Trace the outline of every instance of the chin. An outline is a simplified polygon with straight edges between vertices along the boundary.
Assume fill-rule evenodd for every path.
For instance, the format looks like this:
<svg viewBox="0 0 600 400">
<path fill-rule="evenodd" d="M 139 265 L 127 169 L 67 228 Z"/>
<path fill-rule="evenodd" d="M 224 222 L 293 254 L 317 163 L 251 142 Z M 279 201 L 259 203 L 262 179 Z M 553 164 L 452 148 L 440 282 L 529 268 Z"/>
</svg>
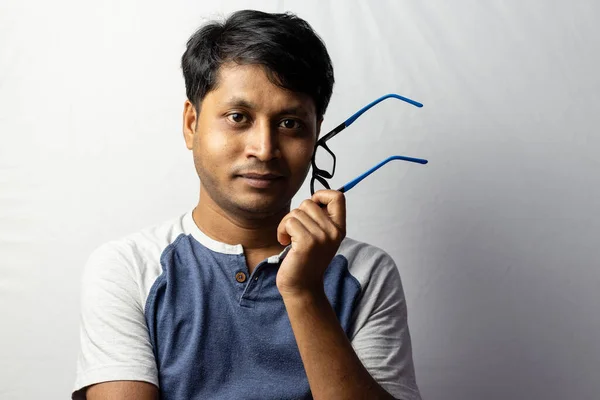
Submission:
<svg viewBox="0 0 600 400">
<path fill-rule="evenodd" d="M 256 199 L 247 198 L 234 200 L 233 202 L 237 207 L 240 210 L 252 216 L 260 218 L 274 215 L 280 212 L 285 208 L 286 212 L 291 200 L 283 201 L 282 196 L 273 198 L 262 196 L 260 198 Z"/>
<path fill-rule="evenodd" d="M 258 203 L 254 202 L 252 203 L 247 203 L 238 205 L 240 209 L 252 215 L 259 217 L 259 216 L 264 217 L 270 216 L 278 213 L 285 207 L 281 203 L 269 202 L 262 202 Z"/>
</svg>

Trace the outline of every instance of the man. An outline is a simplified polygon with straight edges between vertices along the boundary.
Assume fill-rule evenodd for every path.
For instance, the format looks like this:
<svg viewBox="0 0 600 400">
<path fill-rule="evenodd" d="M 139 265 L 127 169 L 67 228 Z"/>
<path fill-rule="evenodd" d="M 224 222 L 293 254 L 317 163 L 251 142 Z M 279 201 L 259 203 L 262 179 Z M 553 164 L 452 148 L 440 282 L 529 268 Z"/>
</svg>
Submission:
<svg viewBox="0 0 600 400">
<path fill-rule="evenodd" d="M 405 303 L 400 278 L 393 260 L 383 250 L 345 237 L 345 201 L 342 193 L 330 190 L 319 191 L 290 213 L 290 202 L 307 175 L 334 82 L 333 71 L 325 46 L 306 22 L 292 15 L 240 10 L 222 23 L 208 23 L 191 37 L 181 61 L 188 97 L 184 107 L 183 130 L 186 145 L 192 152 L 201 184 L 199 201 L 194 210 L 158 226 L 101 246 L 92 254 L 86 266 L 83 281 L 81 347 L 74 398 L 103 399 L 285 399 L 420 399 L 415 380 Z M 291 249 L 284 259 L 282 250 L 290 243 Z"/>
</svg>

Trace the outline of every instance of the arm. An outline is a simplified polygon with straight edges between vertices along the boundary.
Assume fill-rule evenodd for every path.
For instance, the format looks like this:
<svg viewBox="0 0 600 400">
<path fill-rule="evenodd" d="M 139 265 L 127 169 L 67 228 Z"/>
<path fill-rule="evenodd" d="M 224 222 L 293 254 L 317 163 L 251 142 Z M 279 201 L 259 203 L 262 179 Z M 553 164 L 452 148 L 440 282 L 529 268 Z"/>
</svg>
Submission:
<svg viewBox="0 0 600 400">
<path fill-rule="evenodd" d="M 291 249 L 282 263 L 277 276 L 277 285 L 284 301 L 314 399 L 394 399 L 377 382 L 362 364 L 340 325 L 334 311 L 324 293 L 323 280 L 324 273 L 345 235 L 345 200 L 343 194 L 336 191 L 328 190 L 315 193 L 311 200 L 304 201 L 299 208 L 289 213 L 281 222 L 278 228 L 278 239 L 282 245 L 292 243 Z M 318 204 L 326 205 L 325 209 Z"/>
<path fill-rule="evenodd" d="M 77 376 L 72 399 L 156 399 L 158 381 L 157 370 L 144 316 L 142 293 L 138 276 L 135 269 L 135 257 L 126 246 L 112 242 L 102 246 L 92 253 L 85 267 L 82 280 L 80 347 L 77 369 Z"/>
<path fill-rule="evenodd" d="M 287 294 L 283 297 L 292 327 L 307 375 L 314 399 L 394 399 L 371 376 L 358 358 L 340 325 L 334 312 L 324 292 L 320 293 L 305 293 Z"/>
<path fill-rule="evenodd" d="M 137 381 L 115 381 L 96 384 L 89 387 L 86 392 L 86 398 L 89 400 L 158 400 L 158 390 L 156 386 L 145 382 Z"/>
<path fill-rule="evenodd" d="M 398 268 L 392 258 L 382 250 L 371 246 L 361 248 L 361 263 L 354 265 L 353 270 L 362 287 L 362 293 L 354 310 L 352 329 L 349 335 L 353 348 L 370 375 L 391 394 L 399 399 L 421 400 L 421 398 L 416 380 L 412 352 L 412 342 L 408 325 L 407 305 Z"/>
</svg>

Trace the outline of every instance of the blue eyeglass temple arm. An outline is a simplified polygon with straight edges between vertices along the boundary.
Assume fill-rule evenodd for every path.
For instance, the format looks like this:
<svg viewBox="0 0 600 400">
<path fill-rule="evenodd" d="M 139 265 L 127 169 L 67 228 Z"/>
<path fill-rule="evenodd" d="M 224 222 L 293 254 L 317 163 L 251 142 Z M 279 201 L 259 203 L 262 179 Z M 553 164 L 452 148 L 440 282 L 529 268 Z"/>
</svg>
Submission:
<svg viewBox="0 0 600 400">
<path fill-rule="evenodd" d="M 383 96 L 377 99 L 365 106 L 348 118 L 348 119 L 318 140 L 323 143 L 330 139 L 342 131 L 353 123 L 357 119 L 363 114 L 371 108 L 384 100 L 390 98 L 395 98 L 403 101 L 420 108 L 423 107 L 423 104 L 413 100 L 397 94 L 392 93 Z"/>
<path fill-rule="evenodd" d="M 422 164 L 427 164 L 428 160 L 416 158 L 402 156 L 396 155 L 397 156 L 392 156 L 384 160 L 372 168 L 353 180 L 349 182 L 337 190 L 343 193 L 347 192 L 367 177 L 380 168 L 391 161 L 396 160 L 400 160 L 412 162 Z"/>
<path fill-rule="evenodd" d="M 367 177 L 380 168 L 389 162 L 393 160 L 400 160 L 418 163 L 421 164 L 427 164 L 428 160 L 416 158 L 402 156 L 396 155 L 397 156 L 392 156 L 384 160 L 363 174 L 348 183 L 337 190 L 343 193 L 347 192 Z M 278 259 L 280 263 L 287 255 L 291 249 L 292 245 L 290 244 L 279 254 Z M 321 207 L 325 207 L 322 204 Z"/>
</svg>

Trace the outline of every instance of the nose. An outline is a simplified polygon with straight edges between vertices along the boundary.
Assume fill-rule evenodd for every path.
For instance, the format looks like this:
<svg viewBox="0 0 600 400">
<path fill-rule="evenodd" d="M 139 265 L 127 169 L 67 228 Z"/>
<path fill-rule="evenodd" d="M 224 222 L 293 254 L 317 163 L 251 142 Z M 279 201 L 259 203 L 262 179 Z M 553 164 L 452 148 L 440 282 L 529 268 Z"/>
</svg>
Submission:
<svg viewBox="0 0 600 400">
<path fill-rule="evenodd" d="M 252 129 L 246 132 L 247 137 L 246 152 L 248 157 L 254 157 L 264 162 L 280 157 L 281 153 L 279 147 L 279 143 L 277 131 L 269 121 L 260 121 L 259 123 L 255 123 Z"/>
</svg>

